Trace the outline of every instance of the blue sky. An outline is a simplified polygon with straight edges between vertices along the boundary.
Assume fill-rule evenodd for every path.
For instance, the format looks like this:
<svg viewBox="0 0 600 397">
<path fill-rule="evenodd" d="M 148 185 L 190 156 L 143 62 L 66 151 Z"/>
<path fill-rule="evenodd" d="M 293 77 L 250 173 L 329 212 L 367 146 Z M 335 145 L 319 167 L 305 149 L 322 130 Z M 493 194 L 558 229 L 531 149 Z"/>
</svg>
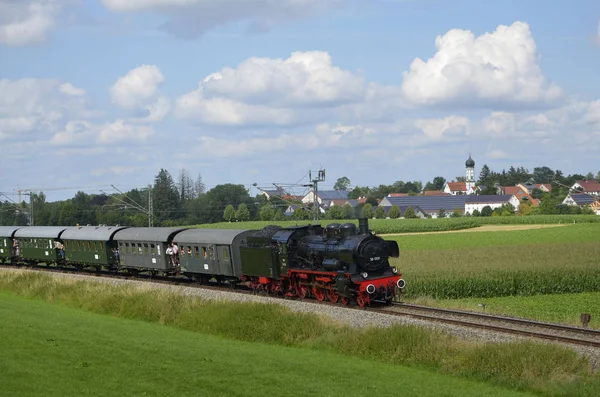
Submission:
<svg viewBox="0 0 600 397">
<path fill-rule="evenodd" d="M 374 186 L 401 180 L 429 181 L 439 174 L 449 180 L 464 173 L 464 163 L 470 152 L 476 162 L 476 175 L 484 163 L 496 170 L 522 165 L 530 170 L 543 164 L 570 173 L 599 172 L 600 139 L 600 3 L 596 1 L 498 1 L 370 0 L 0 0 L 0 151 L 4 171 L 0 175 L 0 192 L 9 193 L 17 189 L 44 188 L 50 200 L 72 196 L 78 188 L 88 193 L 146 186 L 163 167 L 175 177 L 183 167 L 194 176 L 200 173 L 209 188 L 222 183 L 265 186 L 301 181 L 309 169 L 326 168 L 328 177 L 322 188 L 332 187 L 338 177 L 347 176 L 353 185 Z"/>
</svg>

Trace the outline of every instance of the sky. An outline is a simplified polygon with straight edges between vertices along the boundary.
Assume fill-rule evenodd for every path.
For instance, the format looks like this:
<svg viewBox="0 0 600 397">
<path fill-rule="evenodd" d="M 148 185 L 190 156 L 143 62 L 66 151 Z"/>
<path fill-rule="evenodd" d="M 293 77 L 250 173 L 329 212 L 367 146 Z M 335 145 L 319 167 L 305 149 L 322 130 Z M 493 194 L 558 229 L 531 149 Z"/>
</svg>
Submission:
<svg viewBox="0 0 600 397">
<path fill-rule="evenodd" d="M 0 0 L 0 191 L 12 198 L 17 190 L 42 189 L 50 201 L 71 197 L 79 190 L 92 194 L 143 187 L 151 183 L 161 167 L 176 178 L 182 168 L 195 178 L 199 173 L 208 189 L 223 183 L 243 184 L 254 196 L 257 188 L 308 183 L 308 170 L 327 170 L 319 189 L 331 189 L 338 177 L 347 176 L 353 185 L 372 186 L 410 180 L 430 181 L 438 175 L 450 180 L 465 174 L 465 161 L 471 153 L 477 176 L 484 163 L 497 172 L 512 166 L 549 166 L 566 174 L 600 172 L 600 3 L 596 0 L 556 1 L 401 0 Z"/>
</svg>

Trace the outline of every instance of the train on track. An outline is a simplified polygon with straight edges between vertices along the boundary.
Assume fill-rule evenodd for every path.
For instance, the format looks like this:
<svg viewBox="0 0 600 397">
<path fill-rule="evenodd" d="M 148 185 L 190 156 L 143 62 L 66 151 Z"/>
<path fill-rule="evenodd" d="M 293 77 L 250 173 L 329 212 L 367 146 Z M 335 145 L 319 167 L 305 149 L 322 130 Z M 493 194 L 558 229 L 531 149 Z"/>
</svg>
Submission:
<svg viewBox="0 0 600 397">
<path fill-rule="evenodd" d="M 359 218 L 358 227 L 352 223 L 333 223 L 326 226 L 310 225 L 288 227 L 268 226 L 259 230 L 252 230 L 109 226 L 6 226 L 0 227 L 0 262 L 16 265 L 44 264 L 48 266 L 67 266 L 81 271 L 90 269 L 137 274 L 142 272 L 169 277 L 188 277 L 204 284 L 213 280 L 231 287 L 243 284 L 254 290 L 287 297 L 310 298 L 346 304 L 353 302 L 364 307 L 375 301 L 389 303 L 404 289 L 405 283 L 395 267 L 390 266 L 389 258 L 400 256 L 397 242 L 384 239 L 369 231 L 367 218 Z M 176 243 L 179 255 L 170 254 L 170 249 Z"/>
</svg>

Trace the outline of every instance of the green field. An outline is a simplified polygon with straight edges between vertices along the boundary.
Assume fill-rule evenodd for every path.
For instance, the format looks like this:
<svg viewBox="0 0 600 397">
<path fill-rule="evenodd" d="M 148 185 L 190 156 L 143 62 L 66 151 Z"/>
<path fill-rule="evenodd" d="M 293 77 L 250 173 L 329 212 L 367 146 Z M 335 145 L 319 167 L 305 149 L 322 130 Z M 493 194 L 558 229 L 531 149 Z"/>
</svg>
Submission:
<svg viewBox="0 0 600 397">
<path fill-rule="evenodd" d="M 129 396 L 133 395 L 148 396 L 235 396 L 258 395 L 294 396 L 315 394 L 330 396 L 393 395 L 402 390 L 402 395 L 411 396 L 463 395 L 468 396 L 518 396 L 527 394 L 414 368 L 384 364 L 328 352 L 294 348 L 284 348 L 263 343 L 247 343 L 138 321 L 118 319 L 0 293 L 0 351 L 0 374 L 3 396 L 63 396 L 68 395 Z M 360 382 L 350 381 L 349 374 L 360 374 Z"/>
<path fill-rule="evenodd" d="M 484 225 L 517 225 L 540 224 L 562 224 L 585 223 L 600 223 L 600 216 L 594 215 L 538 215 L 534 216 L 483 217 L 469 217 L 434 219 L 369 219 L 369 225 L 371 230 L 378 234 L 426 232 L 468 229 Z M 268 225 L 277 225 L 285 227 L 310 224 L 314 221 L 292 220 L 294 221 L 264 221 L 230 222 L 196 225 L 190 227 L 224 229 L 260 229 Z M 323 226 L 332 223 L 344 223 L 348 222 L 358 224 L 358 220 L 320 220 L 319 223 Z"/>
<path fill-rule="evenodd" d="M 431 234 L 407 235 L 388 237 L 398 241 L 401 251 L 401 257 L 392 259 L 392 264 L 398 267 L 407 281 L 406 298 L 414 298 L 426 296 L 438 299 L 459 298 L 483 298 L 520 295 L 525 296 L 541 294 L 591 292 L 600 291 L 600 224 L 575 224 L 566 226 L 524 230 L 483 232 L 471 231 Z"/>
<path fill-rule="evenodd" d="M 367 395 L 371 394 L 438 395 L 511 395 L 507 390 L 533 392 L 543 395 L 593 396 L 600 394 L 600 376 L 591 372 L 591 364 L 570 350 L 553 345 L 524 342 L 485 344 L 462 340 L 447 334 L 414 326 L 396 326 L 385 328 L 353 329 L 307 313 L 294 313 L 277 305 L 206 301 L 149 287 L 76 281 L 27 271 L 2 271 L 0 277 L 0 340 L 0 370 L 3 395 L 117 394 L 122 395 L 240 395 L 273 393 L 279 395 Z M 88 312 L 121 317 L 94 316 Z"/>
</svg>

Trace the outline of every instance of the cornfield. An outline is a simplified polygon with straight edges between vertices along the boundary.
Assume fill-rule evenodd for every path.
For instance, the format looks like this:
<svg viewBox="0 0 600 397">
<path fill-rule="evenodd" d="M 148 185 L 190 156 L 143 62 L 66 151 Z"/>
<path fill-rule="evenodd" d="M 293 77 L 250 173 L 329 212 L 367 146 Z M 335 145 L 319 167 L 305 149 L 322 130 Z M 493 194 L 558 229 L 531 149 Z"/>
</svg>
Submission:
<svg viewBox="0 0 600 397">
<path fill-rule="evenodd" d="M 369 219 L 370 229 L 379 234 L 408 233 L 421 232 L 448 231 L 466 229 L 487 225 L 557 224 L 600 223 L 600 216 L 594 215 L 538 215 L 534 216 L 482 217 L 469 217 L 434 219 Z M 285 227 L 310 224 L 314 221 L 307 221 L 295 220 L 291 221 L 259 221 L 237 222 L 224 222 L 212 224 L 205 224 L 193 226 L 199 228 L 232 229 L 260 229 L 268 225 L 276 225 Z M 358 224 L 358 220 L 320 220 L 319 224 L 323 226 L 334 222 L 343 223 L 348 222 Z"/>
</svg>

